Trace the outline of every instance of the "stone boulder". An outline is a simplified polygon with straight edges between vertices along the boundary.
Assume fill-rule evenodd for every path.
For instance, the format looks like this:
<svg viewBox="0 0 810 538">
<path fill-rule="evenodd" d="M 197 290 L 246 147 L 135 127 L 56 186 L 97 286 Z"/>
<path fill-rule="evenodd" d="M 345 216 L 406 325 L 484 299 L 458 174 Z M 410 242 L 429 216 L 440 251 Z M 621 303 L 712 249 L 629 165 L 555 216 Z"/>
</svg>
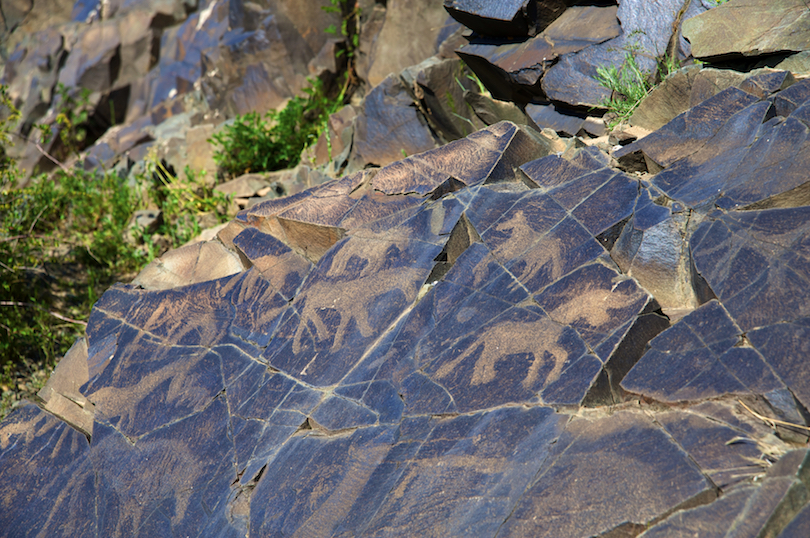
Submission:
<svg viewBox="0 0 810 538">
<path fill-rule="evenodd" d="M 541 78 L 560 56 L 581 50 L 593 44 L 603 42 L 618 36 L 621 31 L 616 15 L 617 8 L 613 6 L 607 7 L 586 6 L 570 8 L 538 35 L 523 42 L 515 42 L 483 38 L 474 39 L 456 52 L 473 69 L 497 99 L 527 102 L 543 94 L 540 85 Z"/>
</svg>

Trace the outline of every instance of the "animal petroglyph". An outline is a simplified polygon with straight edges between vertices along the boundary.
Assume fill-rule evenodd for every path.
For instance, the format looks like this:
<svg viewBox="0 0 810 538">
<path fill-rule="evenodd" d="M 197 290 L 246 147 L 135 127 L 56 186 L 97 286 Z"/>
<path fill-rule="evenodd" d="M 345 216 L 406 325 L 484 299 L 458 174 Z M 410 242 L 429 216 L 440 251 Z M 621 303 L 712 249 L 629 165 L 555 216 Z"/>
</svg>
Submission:
<svg viewBox="0 0 810 538">
<path fill-rule="evenodd" d="M 567 291 L 564 300 L 555 308 L 547 311 L 550 317 L 561 324 L 577 326 L 585 326 L 589 329 L 603 331 L 620 325 L 630 319 L 626 316 L 619 315 L 640 300 L 645 299 L 646 295 L 635 287 L 625 286 L 616 283 L 608 290 L 591 284 L 582 289 L 572 287 Z M 632 310 L 631 316 L 635 316 L 641 307 Z"/>
<path fill-rule="evenodd" d="M 548 271 L 548 278 L 544 285 L 555 281 L 565 274 L 565 262 L 564 257 L 565 251 L 562 244 L 557 238 L 547 237 L 524 255 L 520 261 L 523 262 L 522 267 L 516 263 L 513 269 L 520 267 L 520 271 L 515 271 L 514 275 L 516 279 L 525 284 L 531 283 L 541 271 Z"/>
<path fill-rule="evenodd" d="M 522 252 L 526 250 L 533 242 L 537 240 L 537 232 L 529 224 L 524 211 L 516 211 L 510 219 L 499 222 L 494 226 L 494 230 L 499 233 L 499 244 L 493 248 L 493 254 L 500 259 L 504 261 L 508 261 L 516 257 Z"/>
<path fill-rule="evenodd" d="M 384 293 L 390 293 L 392 281 L 397 283 L 407 302 L 413 301 L 427 275 L 425 271 L 413 267 L 405 260 L 401 266 L 390 263 L 391 258 L 398 254 L 408 256 L 406 252 L 389 242 L 373 241 L 362 241 L 361 248 L 354 248 L 348 243 L 335 254 L 329 269 L 323 277 L 314 282 L 303 295 L 303 305 L 298 312 L 300 320 L 293 339 L 293 353 L 300 353 L 302 338 L 311 333 L 307 328 L 311 323 L 315 329 L 314 340 L 322 342 L 334 336 L 331 350 L 342 348 L 352 319 L 363 337 L 369 338 L 376 332 L 369 321 L 369 306 L 375 304 L 377 298 Z M 327 325 L 323 319 L 333 310 L 340 318 L 337 327 Z M 347 275 L 354 275 L 347 281 Z"/>
<path fill-rule="evenodd" d="M 551 361 L 552 367 L 545 380 L 546 385 L 558 379 L 569 356 L 568 351 L 559 344 L 562 327 L 547 319 L 541 319 L 534 322 L 507 321 L 491 325 L 482 331 L 478 338 L 459 356 L 441 366 L 436 373 L 436 377 L 440 379 L 446 377 L 460 364 L 483 346 L 480 357 L 476 360 L 470 383 L 475 386 L 492 382 L 496 377 L 496 365 L 514 355 L 521 354 L 528 354 L 532 356 L 532 360 L 522 384 L 528 390 L 537 390 L 536 385 L 541 367 Z"/>
</svg>

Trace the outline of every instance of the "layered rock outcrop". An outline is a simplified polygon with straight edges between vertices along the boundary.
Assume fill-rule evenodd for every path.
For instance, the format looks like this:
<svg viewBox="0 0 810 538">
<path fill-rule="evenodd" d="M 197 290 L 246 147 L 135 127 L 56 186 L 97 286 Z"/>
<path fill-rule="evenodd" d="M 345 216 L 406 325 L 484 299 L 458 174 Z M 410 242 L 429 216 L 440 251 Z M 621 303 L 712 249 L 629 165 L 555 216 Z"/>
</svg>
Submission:
<svg viewBox="0 0 810 538">
<path fill-rule="evenodd" d="M 810 158 L 810 81 L 798 70 L 764 69 L 726 76 L 712 68 L 689 67 L 648 97 L 672 106 L 640 108 L 634 121 L 654 132 L 638 139 L 619 133 L 600 139 L 587 134 L 597 127 L 549 90 L 555 70 L 585 77 L 575 66 L 617 39 L 629 39 L 623 22 L 645 11 L 629 0 L 618 5 L 619 35 L 568 49 L 528 87 L 541 89 L 567 129 L 539 130 L 525 102 L 501 103 L 455 75 L 463 66 L 437 42 L 437 56 L 380 81 L 348 115 L 333 117 L 332 130 L 350 129 L 337 169 L 350 172 L 283 198 L 265 200 L 241 211 L 214 239 L 169 252 L 129 283 L 109 289 L 93 309 L 86 335 L 59 365 L 39 403 L 19 408 L 0 425 L 0 526 L 14 535 L 369 536 L 746 536 L 807 536 L 810 532 L 808 425 L 810 402 L 810 203 L 806 161 Z M 616 7 L 570 7 L 549 22 L 532 17 L 532 2 L 503 3 L 503 13 L 475 12 L 474 3 L 453 1 L 447 7 L 461 21 L 503 20 L 496 28 L 523 41 L 486 67 L 505 85 L 516 82 L 503 66 L 516 65 L 569 13 L 615 13 Z M 708 6 L 693 2 L 675 8 L 668 29 L 706 16 Z M 679 32 L 648 36 L 684 50 Z M 787 61 L 771 50 L 761 63 Z M 378 27 L 384 10 L 366 12 Z M 463 113 L 449 103 L 470 103 Z"/>
</svg>

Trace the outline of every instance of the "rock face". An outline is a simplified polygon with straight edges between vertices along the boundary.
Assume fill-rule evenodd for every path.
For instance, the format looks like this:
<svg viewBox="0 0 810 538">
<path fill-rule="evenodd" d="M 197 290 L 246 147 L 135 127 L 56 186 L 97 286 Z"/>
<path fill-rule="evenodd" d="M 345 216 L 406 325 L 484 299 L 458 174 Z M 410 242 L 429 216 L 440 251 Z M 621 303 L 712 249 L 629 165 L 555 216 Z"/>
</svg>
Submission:
<svg viewBox="0 0 810 538">
<path fill-rule="evenodd" d="M 743 522 L 755 533 L 806 532 L 807 455 L 804 426 L 810 395 L 807 368 L 810 212 L 804 202 L 784 196 L 808 184 L 805 176 L 764 172 L 777 154 L 808 155 L 801 134 L 810 130 L 810 94 L 802 82 L 760 98 L 730 87 L 623 151 L 639 151 L 665 169 L 647 182 L 615 169 L 606 155 L 592 147 L 561 156 L 551 152 L 552 140 L 506 121 L 376 171 L 364 171 L 244 211 L 213 240 L 161 259 L 163 273 L 142 273 L 137 286 L 119 285 L 105 294 L 92 312 L 86 343 L 76 347 L 45 389 L 47 411 L 27 405 L 0 426 L 3 528 L 30 534 L 326 536 L 433 535 L 519 536 L 678 535 L 674 528 L 705 532 Z M 769 470 L 759 458 L 785 453 Z"/>
<path fill-rule="evenodd" d="M 321 9 L 332 5 L 326 0 L 304 3 L 286 0 L 264 0 L 257 3 L 232 0 L 76 3 L 73 20 L 62 22 L 56 14 L 52 26 L 45 26 L 35 15 L 47 8 L 47 0 L 36 0 L 45 4 L 35 9 L 31 2 L 11 2 L 6 10 L 9 51 L 0 47 L 4 68 L 1 83 L 8 85 L 11 98 L 23 115 L 15 135 L 16 145 L 7 149 L 27 173 L 49 170 L 54 164 L 42 153 L 43 149 L 61 158 L 58 136 L 52 141 L 36 141 L 32 127 L 35 123 L 53 123 L 60 100 L 56 84 L 63 84 L 74 97 L 82 87 L 91 91 L 88 145 L 104 146 L 86 148 L 95 162 L 109 168 L 132 152 L 135 162 L 151 145 L 158 145 L 159 155 L 178 170 L 197 163 L 190 154 L 197 143 L 186 132 L 195 128 L 210 134 L 229 118 L 253 111 L 261 113 L 278 108 L 308 85 L 312 76 L 331 84 L 345 63 L 345 44 L 323 31 L 330 26 L 341 27 L 341 15 Z M 440 4 L 424 2 L 417 6 L 392 0 L 387 7 L 371 8 L 361 19 L 363 39 L 356 50 L 357 69 L 369 94 L 384 80 L 438 52 L 441 45 L 458 27 Z M 401 157 L 401 148 L 410 154 L 429 149 L 436 145 L 421 111 L 403 109 L 412 125 L 408 144 L 363 150 L 370 160 L 358 160 L 356 151 L 351 166 L 383 165 Z M 407 109 L 416 99 L 396 82 L 392 98 L 401 100 Z M 98 138 L 111 128 L 131 133 L 124 143 L 109 132 L 104 139 Z M 358 136 L 376 136 L 377 132 L 365 122 Z M 442 59 L 456 58 L 451 45 Z M 373 109 L 367 113 L 372 124 L 376 119 Z M 417 11 L 418 24 L 412 24 L 413 9 Z"/>
<path fill-rule="evenodd" d="M 519 31 L 514 22 L 509 27 L 512 33 L 502 34 L 500 25 L 476 25 L 460 12 L 447 8 L 453 16 L 477 32 L 469 44 L 459 49 L 459 54 L 487 85 L 496 97 L 526 103 L 530 101 L 549 100 L 560 106 L 578 108 L 599 106 L 609 92 L 595 81 L 598 66 L 621 64 L 627 54 L 633 52 L 642 70 L 654 73 L 657 59 L 667 56 L 676 59 L 690 57 L 689 43 L 682 38 L 680 29 L 683 22 L 705 11 L 705 7 L 697 1 L 671 0 L 651 3 L 640 0 L 623 0 L 618 6 L 587 2 L 569 7 L 540 7 L 541 2 L 537 2 L 537 13 L 553 13 L 553 17 L 534 34 Z M 488 10 L 474 1 L 465 6 L 479 6 L 478 19 L 487 20 Z M 507 10 L 507 4 L 497 3 L 497 10 L 506 10 L 505 19 L 517 6 Z M 514 20 L 522 20 L 517 10 Z"/>
<path fill-rule="evenodd" d="M 94 306 L 85 335 L 60 363 L 37 402 L 23 405 L 0 424 L 0 529 L 10 536 L 444 536 L 649 537 L 810 535 L 810 368 L 810 79 L 776 68 L 736 74 L 692 66 L 660 87 L 634 120 L 655 132 L 610 152 L 555 133 L 586 133 L 591 120 L 558 112 L 568 102 L 525 107 L 486 96 L 444 45 L 458 38 L 450 24 L 429 30 L 432 57 L 381 80 L 357 103 L 332 116 L 329 126 L 338 160 L 352 172 L 332 180 L 304 165 L 269 177 L 248 176 L 217 188 L 235 194 L 246 207 L 213 238 L 171 251 L 145 268 L 132 283 L 115 285 Z M 305 59 L 334 44 L 306 32 L 311 7 L 290 3 L 229 5 L 213 2 L 188 16 L 180 4 L 164 5 L 160 24 L 118 2 L 99 7 L 134 23 L 100 22 L 94 57 L 83 44 L 68 51 L 63 33 L 43 31 L 41 43 L 9 58 L 5 72 L 20 93 L 35 78 L 26 66 L 42 66 L 41 79 L 75 76 L 93 82 L 100 103 L 127 86 L 136 119 L 108 132 L 91 153 L 98 162 L 162 138 L 199 140 L 207 130 L 188 100 L 168 96 L 174 91 L 201 98 L 215 110 L 285 94 L 314 62 Z M 492 19 L 525 41 L 481 56 L 481 65 L 500 66 L 499 84 L 553 85 L 552 70 L 583 78 L 585 61 L 627 35 L 578 43 L 542 41 L 574 13 L 608 14 L 614 32 L 615 7 L 574 6 L 544 24 L 534 11 L 543 2 L 506 2 L 488 10 L 458 1 L 446 3 L 455 17 L 485 28 Z M 386 8 L 376 3 L 363 14 L 366 73 L 380 68 L 384 54 L 367 35 L 384 31 Z M 159 62 L 145 61 L 143 41 L 124 34 L 138 23 L 163 38 Z M 617 9 L 623 32 L 646 17 L 628 0 Z M 549 70 L 531 62 L 528 53 L 548 47 L 561 55 Z M 708 7 L 693 2 L 673 7 L 668 27 Z M 291 196 L 259 202 L 257 196 L 284 181 Z M 30 114 L 46 114 L 50 96 L 33 92 Z M 300 56 L 283 66 L 269 61 L 294 46 Z M 220 82 L 203 76 L 202 64 L 230 72 Z M 60 74 L 41 58 L 64 59 L 73 71 Z M 133 59 L 118 71 L 107 69 L 117 56 Z M 149 85 L 131 73 L 145 69 Z"/>
</svg>

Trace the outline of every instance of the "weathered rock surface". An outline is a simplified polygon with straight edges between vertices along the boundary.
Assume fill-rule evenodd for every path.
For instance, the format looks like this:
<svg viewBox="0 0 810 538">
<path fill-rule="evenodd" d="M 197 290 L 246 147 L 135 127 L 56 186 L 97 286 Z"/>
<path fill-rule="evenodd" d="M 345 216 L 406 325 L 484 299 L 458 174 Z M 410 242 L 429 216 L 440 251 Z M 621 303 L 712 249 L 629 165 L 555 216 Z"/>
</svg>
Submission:
<svg viewBox="0 0 810 538">
<path fill-rule="evenodd" d="M 386 1 L 384 21 L 379 30 L 374 36 L 374 44 L 368 48 L 367 70 L 361 68 L 358 74 L 372 87 L 377 86 L 389 75 L 399 73 L 404 69 L 438 53 L 441 43 L 451 28 L 447 25 L 448 15 L 439 2 L 423 0 L 419 2 L 399 0 Z"/>
<path fill-rule="evenodd" d="M 521 43 L 483 38 L 475 39 L 458 50 L 459 56 L 474 70 L 496 98 L 509 101 L 527 102 L 542 94 L 540 87 L 541 78 L 560 56 L 578 51 L 593 44 L 603 42 L 618 36 L 621 31 L 616 15 L 617 7 L 587 7 L 570 7 L 545 30 L 536 36 Z"/>
<path fill-rule="evenodd" d="M 359 162 L 358 169 L 368 163 L 379 166 L 383 166 L 415 153 L 419 153 L 437 146 L 439 142 L 428 127 L 426 119 L 413 105 L 413 101 L 401 81 L 393 75 L 388 77 L 370 92 L 364 101 L 362 113 L 355 124 L 355 140 L 352 159 Z"/>
<path fill-rule="evenodd" d="M 754 70 L 748 73 L 710 68 L 704 68 L 694 65 L 679 70 L 656 87 L 641 102 L 631 118 L 630 123 L 652 131 L 662 127 L 681 113 L 697 105 L 721 91 L 733 86 L 759 97 L 784 89 L 797 81 L 790 71 L 764 68 Z"/>
<path fill-rule="evenodd" d="M 734 54 L 747 56 L 789 51 L 805 51 L 810 40 L 810 9 L 803 0 L 776 0 L 768 2 L 757 0 L 731 0 L 684 23 L 683 36 L 691 42 L 693 55 L 697 58 L 720 57 Z"/>
<path fill-rule="evenodd" d="M 48 413 L 30 404 L 0 425 L 1 525 L 23 534 L 188 535 L 474 535 L 523 536 L 666 535 L 738 525 L 773 535 L 806 527 L 806 450 L 789 450 L 806 442 L 805 419 L 810 400 L 810 380 L 804 375 L 808 336 L 810 214 L 806 205 L 765 209 L 723 205 L 721 211 L 664 181 L 667 171 L 711 148 L 714 159 L 745 149 L 771 163 L 752 136 L 777 140 L 762 129 L 809 129 L 803 114 L 810 100 L 799 83 L 760 99 L 730 87 L 685 114 L 702 118 L 698 132 L 679 119 L 636 143 L 667 168 L 647 182 L 621 172 L 595 147 L 561 156 L 550 152 L 554 141 L 510 123 L 500 123 L 454 142 L 376 170 L 364 171 L 244 211 L 214 239 L 172 252 L 140 275 L 135 285 L 119 285 L 104 295 L 91 314 L 86 343 L 77 346 L 46 388 Z M 741 192 L 763 183 L 746 168 L 712 167 Z M 759 201 L 793 188 L 784 173 Z M 787 452 L 767 473 L 756 461 Z M 779 423 L 774 431 L 751 410 Z"/>
<path fill-rule="evenodd" d="M 781 69 L 744 74 L 689 67 L 649 97 L 634 121 L 655 131 L 611 153 L 553 134 L 598 130 L 596 122 L 560 112 L 586 102 L 593 83 L 554 83 L 590 76 L 588 58 L 604 58 L 652 20 L 646 45 L 690 47 L 672 32 L 673 25 L 706 9 L 706 4 L 620 2 L 621 35 L 564 52 L 566 35 L 540 43 L 574 13 L 606 13 L 616 8 L 571 6 L 552 22 L 535 16 L 543 2 L 505 2 L 488 11 L 469 2 L 448 2 L 474 19 L 526 40 L 507 46 L 500 80 L 573 96 L 526 108 L 482 93 L 447 49 L 453 25 L 424 29 L 425 40 L 397 55 L 373 37 L 420 30 L 384 25 L 405 15 L 405 5 L 364 3 L 359 54 L 366 78 L 421 50 L 439 54 L 393 73 L 330 119 L 331 156 L 314 147 L 314 158 L 350 173 L 332 181 L 308 165 L 218 185 L 246 208 L 211 238 L 169 252 L 144 269 L 131 284 L 114 286 L 95 305 L 84 338 L 65 357 L 35 403 L 22 406 L 0 424 L 0 530 L 11 536 L 543 536 L 554 537 L 631 536 L 807 536 L 810 525 L 808 454 L 810 323 L 810 81 Z M 279 1 L 259 4 L 218 2 L 198 6 L 158 1 L 147 16 L 127 2 L 75 4 L 75 16 L 98 22 L 64 31 L 46 30 L 9 58 L 4 77 L 28 100 L 27 119 L 46 116 L 53 96 L 31 87 L 32 81 L 83 77 L 95 84 L 96 111 L 126 100 L 127 121 L 100 138 L 87 162 L 112 165 L 124 151 L 134 158 L 155 144 L 175 166 L 208 158 L 192 150 L 219 121 L 243 105 L 261 107 L 293 94 L 302 77 L 329 66 L 337 43 L 312 30 L 327 22 L 318 6 Z M 529 48 L 557 49 L 552 69 L 532 61 Z M 126 34 L 141 21 L 145 34 Z"/>
<path fill-rule="evenodd" d="M 674 57 L 689 57 L 688 44 L 679 39 L 678 29 L 683 22 L 706 10 L 700 3 L 675 0 L 654 3 L 634 0 L 625 0 L 620 3 L 617 16 L 621 24 L 622 34 L 615 38 L 586 48 L 578 52 L 564 56 L 549 70 L 540 83 L 544 93 L 549 99 L 577 106 L 595 107 L 600 105 L 610 92 L 596 82 L 596 68 L 601 65 L 621 65 L 628 51 L 634 48 L 642 53 L 635 56 L 642 71 L 653 72 L 656 68 L 655 58 L 669 54 Z"/>
</svg>

